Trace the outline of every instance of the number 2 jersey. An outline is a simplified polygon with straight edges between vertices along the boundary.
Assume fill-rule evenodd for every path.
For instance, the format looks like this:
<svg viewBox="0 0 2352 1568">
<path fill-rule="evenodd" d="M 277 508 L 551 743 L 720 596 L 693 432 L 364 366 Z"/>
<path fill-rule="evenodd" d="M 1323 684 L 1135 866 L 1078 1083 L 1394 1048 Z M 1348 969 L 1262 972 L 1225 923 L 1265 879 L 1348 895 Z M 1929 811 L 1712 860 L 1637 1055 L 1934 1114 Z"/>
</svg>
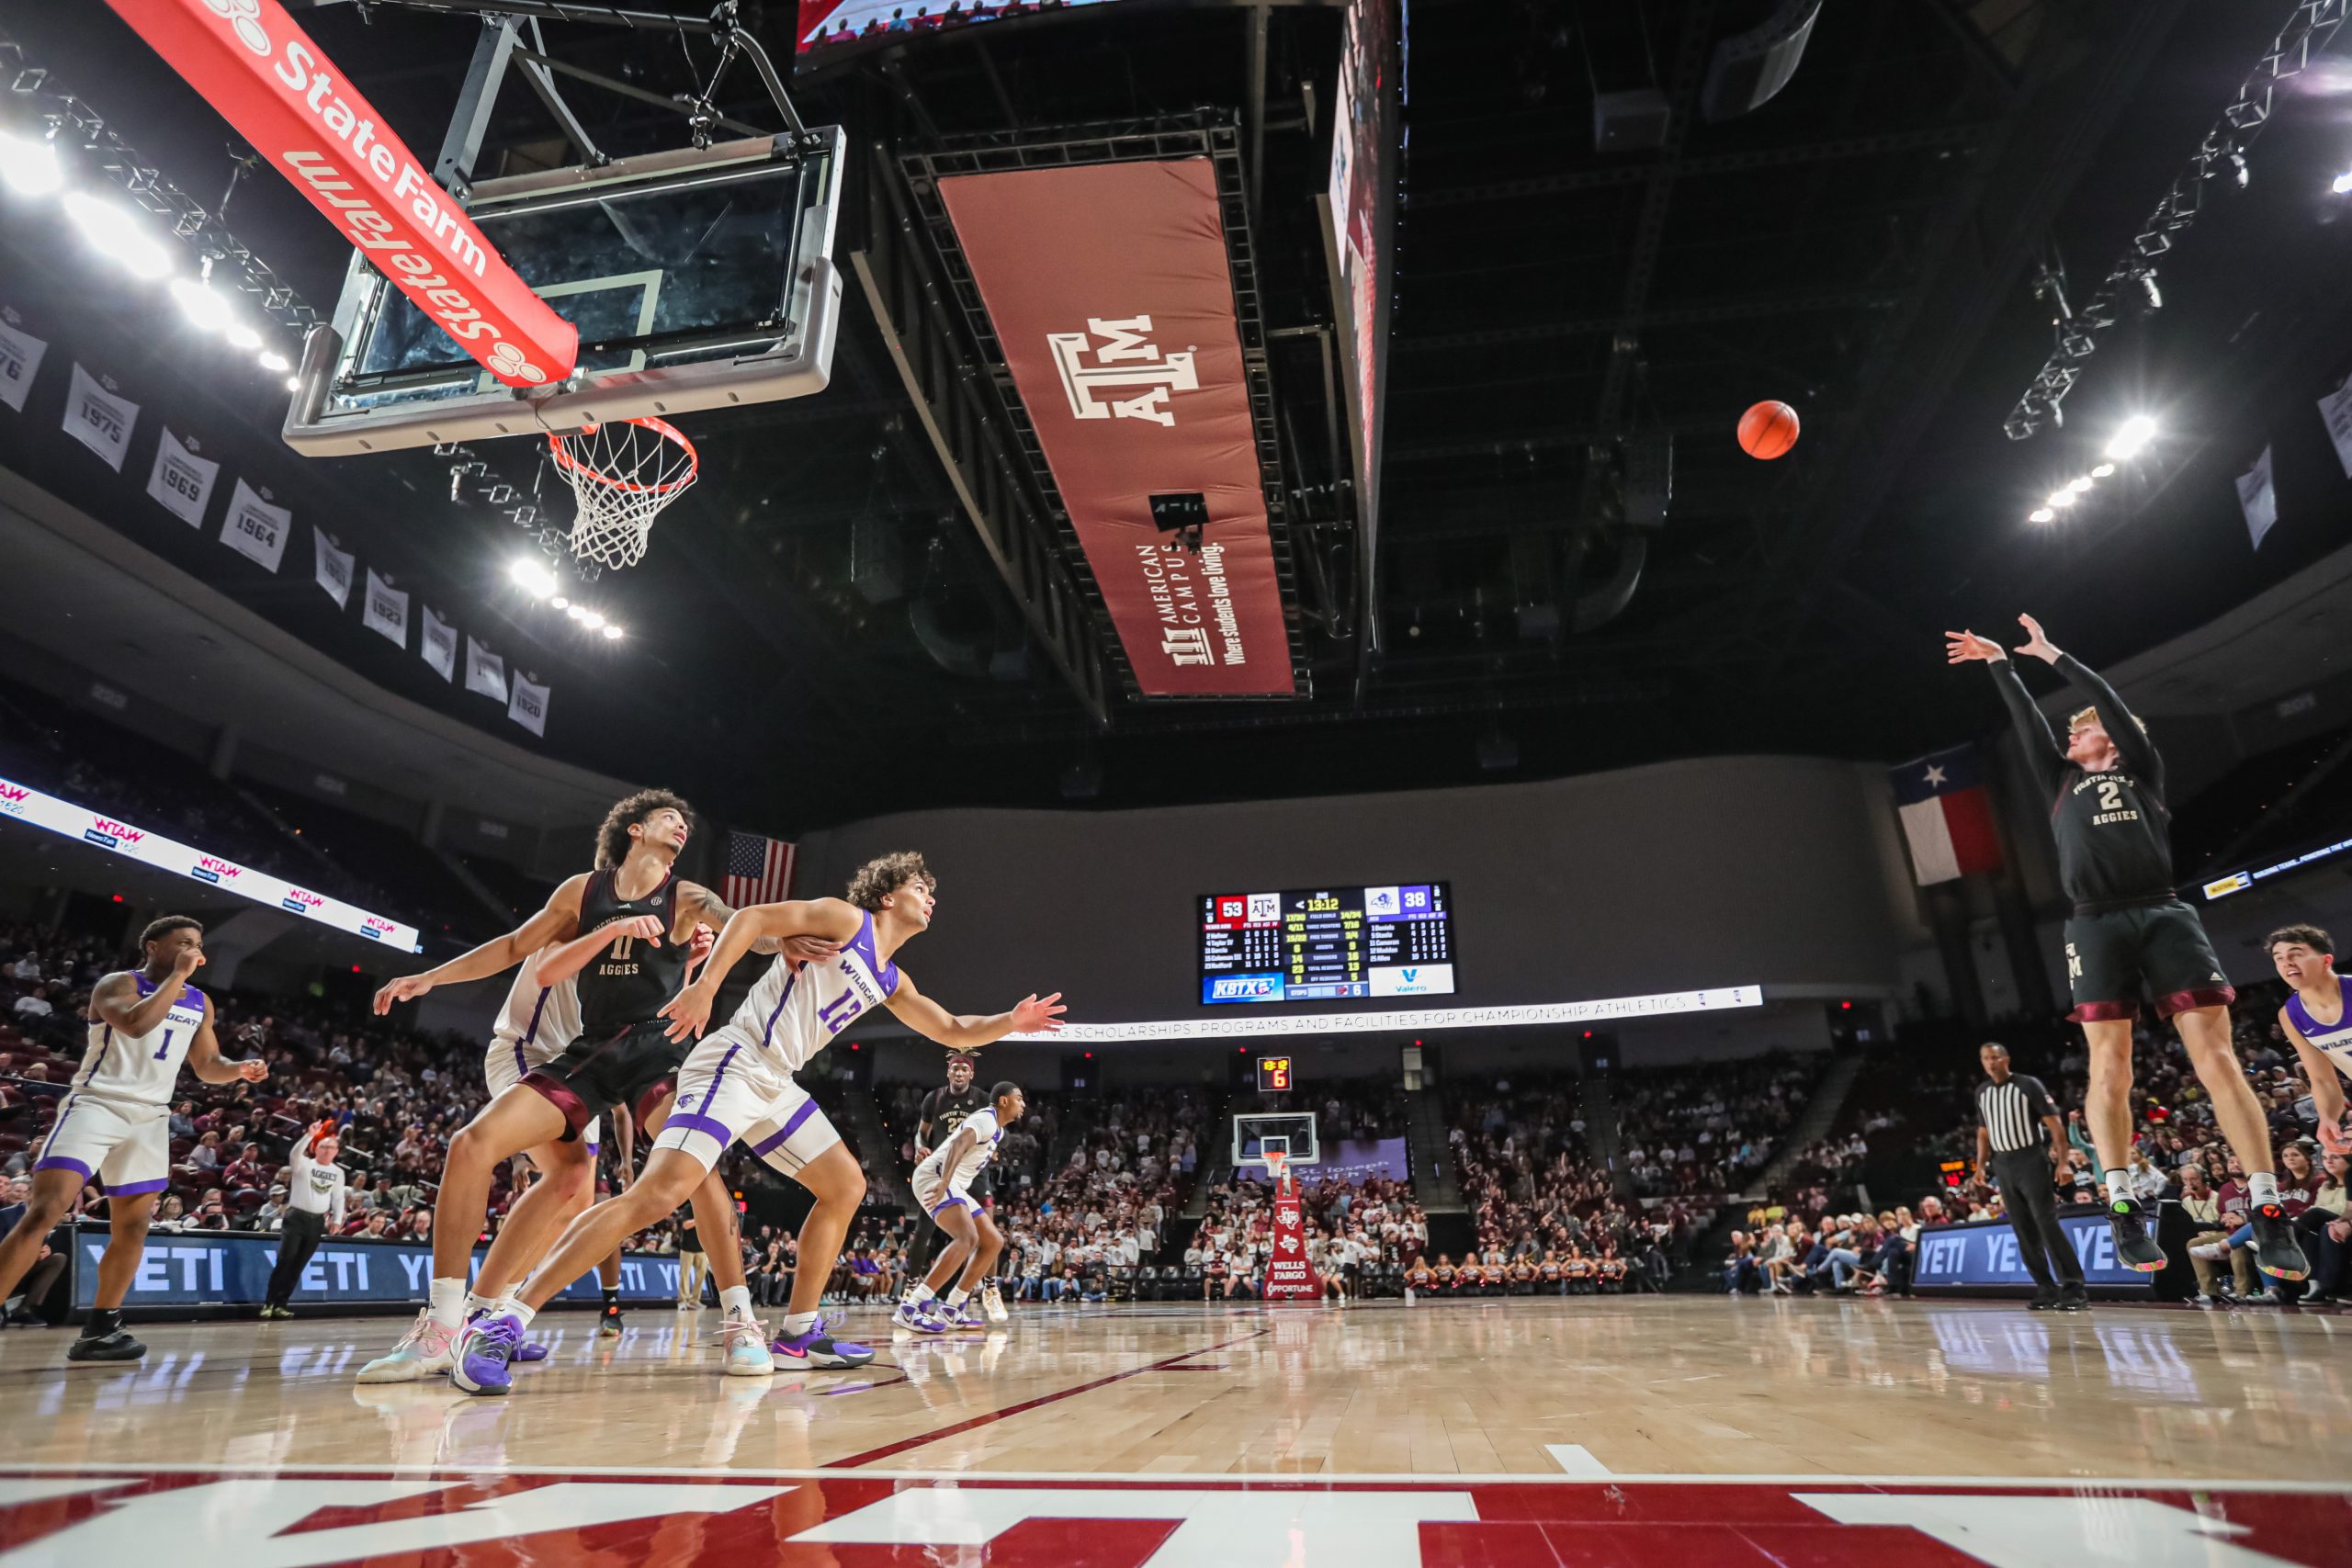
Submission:
<svg viewBox="0 0 2352 1568">
<path fill-rule="evenodd" d="M 736 1069 L 762 1076 L 778 1092 L 788 1086 L 792 1072 L 803 1066 L 856 1020 L 885 1005 L 899 987 L 899 973 L 895 964 L 882 962 L 876 950 L 872 914 L 864 914 L 857 932 L 831 961 L 797 964 L 778 954 L 729 1022 L 704 1043 L 704 1052 L 719 1041 Z"/>
<path fill-rule="evenodd" d="M 2077 913 L 2089 914 L 2165 902 L 2176 897 L 2162 760 L 2136 720 L 2105 680 L 2063 653 L 2052 668 L 2090 702 L 2114 744 L 2120 766 L 2089 772 L 2066 757 L 2064 747 L 2033 702 L 2010 660 L 1993 664 L 1994 681 L 2011 714 L 2028 761 L 2049 802 L 2063 886 Z"/>
<path fill-rule="evenodd" d="M 70 1082 L 74 1092 L 161 1107 L 169 1104 L 177 1075 L 208 1010 L 203 992 L 183 983 L 180 995 L 156 1027 L 144 1035 L 131 1035 L 94 1016 L 89 1020 L 88 1041 L 82 1065 Z M 143 972 L 132 971 L 142 1003 L 158 987 Z"/>
</svg>

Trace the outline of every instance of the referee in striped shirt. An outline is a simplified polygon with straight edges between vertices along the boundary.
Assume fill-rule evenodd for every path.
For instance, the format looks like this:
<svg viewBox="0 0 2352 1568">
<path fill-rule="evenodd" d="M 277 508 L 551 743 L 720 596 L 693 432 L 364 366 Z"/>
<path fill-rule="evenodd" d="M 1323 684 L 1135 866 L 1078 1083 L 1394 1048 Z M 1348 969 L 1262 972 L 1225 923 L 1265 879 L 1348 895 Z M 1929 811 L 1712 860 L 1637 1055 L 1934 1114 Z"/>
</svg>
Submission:
<svg viewBox="0 0 2352 1568">
<path fill-rule="evenodd" d="M 1996 1042 L 1980 1048 L 1980 1062 L 1989 1080 L 1978 1089 L 1977 1168 L 1980 1178 L 1989 1166 L 2000 1190 L 2023 1263 L 2038 1287 L 2030 1303 L 2031 1310 L 2085 1311 L 2088 1304 L 2082 1267 L 2057 1218 L 2052 1171 L 2064 1167 L 2067 1145 L 2064 1124 L 2045 1087 L 2035 1077 L 2012 1073 L 2008 1050 Z"/>
</svg>

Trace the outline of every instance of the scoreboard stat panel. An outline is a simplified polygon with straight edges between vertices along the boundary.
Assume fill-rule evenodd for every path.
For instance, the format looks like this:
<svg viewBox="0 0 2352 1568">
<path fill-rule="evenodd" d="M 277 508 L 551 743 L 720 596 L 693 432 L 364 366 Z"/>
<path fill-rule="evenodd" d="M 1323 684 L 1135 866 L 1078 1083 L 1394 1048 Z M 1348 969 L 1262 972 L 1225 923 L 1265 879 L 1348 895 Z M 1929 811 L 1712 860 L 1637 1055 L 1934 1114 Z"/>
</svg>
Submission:
<svg viewBox="0 0 2352 1568">
<path fill-rule="evenodd" d="M 1209 895 L 1200 900 L 1202 1002 L 1207 1005 L 1316 1001 L 1453 994 L 1455 988 L 1447 883 Z"/>
</svg>

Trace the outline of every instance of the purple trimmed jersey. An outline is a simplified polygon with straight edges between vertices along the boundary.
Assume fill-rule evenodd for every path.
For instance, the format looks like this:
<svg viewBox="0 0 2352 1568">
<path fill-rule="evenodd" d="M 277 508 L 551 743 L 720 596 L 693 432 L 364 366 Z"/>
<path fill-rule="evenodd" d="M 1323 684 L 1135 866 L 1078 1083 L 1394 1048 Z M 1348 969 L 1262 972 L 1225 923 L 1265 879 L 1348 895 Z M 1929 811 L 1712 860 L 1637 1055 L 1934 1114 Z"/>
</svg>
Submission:
<svg viewBox="0 0 2352 1568">
<path fill-rule="evenodd" d="M 168 1106 L 179 1069 L 207 1013 L 208 1004 L 202 991 L 183 983 L 181 994 L 155 1029 L 141 1036 L 129 1035 L 94 1016 L 88 1020 L 88 1041 L 82 1065 L 70 1081 L 73 1090 L 92 1095 L 156 1106 Z M 132 971 L 142 1002 L 158 988 L 141 971 Z"/>
<path fill-rule="evenodd" d="M 763 1075 L 779 1086 L 854 1022 L 887 1004 L 899 987 L 899 973 L 895 964 L 882 962 L 876 951 L 872 915 L 865 914 L 857 932 L 831 961 L 797 964 L 779 954 L 728 1023 L 710 1037 L 736 1048 L 730 1060 L 737 1069 Z"/>
<path fill-rule="evenodd" d="M 2352 1006 L 2339 1001 L 2339 1019 L 2335 1024 L 2324 1024 L 2315 1020 L 2304 1005 L 2300 995 L 2290 994 L 2285 1005 L 2290 1021 L 2301 1035 L 2333 1063 L 2339 1075 L 2352 1080 Z"/>
</svg>

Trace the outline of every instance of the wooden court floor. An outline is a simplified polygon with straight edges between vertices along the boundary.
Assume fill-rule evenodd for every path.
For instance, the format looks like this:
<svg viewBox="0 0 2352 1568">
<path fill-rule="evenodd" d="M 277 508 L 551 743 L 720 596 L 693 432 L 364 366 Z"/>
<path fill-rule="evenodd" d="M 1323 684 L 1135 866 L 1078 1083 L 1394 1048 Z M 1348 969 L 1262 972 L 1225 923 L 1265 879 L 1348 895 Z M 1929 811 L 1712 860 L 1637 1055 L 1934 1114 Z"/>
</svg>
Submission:
<svg viewBox="0 0 2352 1568">
<path fill-rule="evenodd" d="M 398 1335 L 390 1318 L 144 1327 L 150 1356 L 136 1370 L 68 1365 L 65 1331 L 0 1334 L 0 1427 L 9 1457 L 51 1461 L 567 1466 L 1091 1473 L 1113 1475 L 1791 1475 L 2201 1478 L 2352 1483 L 2352 1316 L 2116 1306 L 2080 1315 L 2030 1314 L 2012 1304 L 1729 1300 L 1678 1297 L 1311 1307 L 1020 1307 L 1002 1331 L 933 1340 L 892 1337 L 877 1311 L 850 1314 L 882 1353 L 865 1371 L 743 1380 L 718 1376 L 715 1314 L 636 1310 L 621 1340 L 597 1339 L 588 1314 L 550 1314 L 535 1332 L 553 1348 L 503 1400 L 463 1395 L 445 1383 L 361 1387 L 351 1374 Z"/>
</svg>

